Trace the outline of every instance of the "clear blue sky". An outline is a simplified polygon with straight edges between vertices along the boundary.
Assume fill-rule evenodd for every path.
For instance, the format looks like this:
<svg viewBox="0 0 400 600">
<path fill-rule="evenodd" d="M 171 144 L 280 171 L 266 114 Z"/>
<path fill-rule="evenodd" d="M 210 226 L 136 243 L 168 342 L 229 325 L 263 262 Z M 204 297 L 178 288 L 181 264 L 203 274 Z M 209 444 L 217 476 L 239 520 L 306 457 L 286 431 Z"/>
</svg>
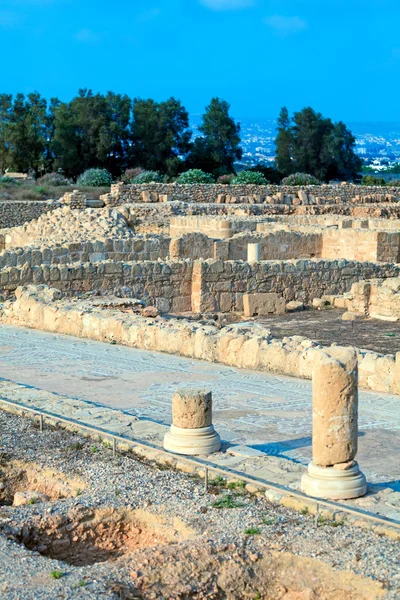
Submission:
<svg viewBox="0 0 400 600">
<path fill-rule="evenodd" d="M 201 113 L 211 97 L 216 95 L 230 102 L 234 116 L 238 118 L 274 118 L 283 104 L 293 111 L 309 105 L 336 120 L 353 121 L 400 121 L 400 103 L 398 98 L 400 85 L 400 0 L 56 0 L 0 0 L 0 49 L 1 53 L 0 92 L 28 92 L 37 90 L 46 97 L 55 96 L 67 101 L 83 86 L 103 93 L 108 90 L 161 100 L 173 95 L 182 101 L 190 113 Z"/>
</svg>

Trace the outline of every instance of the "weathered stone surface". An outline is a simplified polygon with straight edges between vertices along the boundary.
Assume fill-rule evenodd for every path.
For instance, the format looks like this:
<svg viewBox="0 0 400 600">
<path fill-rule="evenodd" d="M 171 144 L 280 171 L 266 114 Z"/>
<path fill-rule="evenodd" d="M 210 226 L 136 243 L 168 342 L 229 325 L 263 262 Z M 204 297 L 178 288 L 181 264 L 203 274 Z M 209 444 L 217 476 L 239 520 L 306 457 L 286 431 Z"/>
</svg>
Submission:
<svg viewBox="0 0 400 600">
<path fill-rule="evenodd" d="M 184 429 L 192 429 L 212 426 L 212 395 L 210 391 L 204 390 L 180 390 L 174 393 L 172 403 L 172 420 L 174 426 Z"/>
<path fill-rule="evenodd" d="M 291 301 L 286 304 L 286 311 L 289 312 L 294 312 L 303 311 L 305 307 L 303 302 L 297 301 Z"/>
<path fill-rule="evenodd" d="M 313 370 L 313 437 L 312 441 L 313 461 L 315 465 L 326 467 L 348 462 L 353 460 L 357 452 L 358 420 L 357 356 L 354 351 L 342 349 L 342 361 L 331 357 L 322 352 L 316 358 Z"/>
<path fill-rule="evenodd" d="M 276 293 L 246 293 L 243 297 L 244 312 L 245 316 L 249 317 L 255 315 L 282 314 L 285 312 L 285 299 Z"/>
</svg>

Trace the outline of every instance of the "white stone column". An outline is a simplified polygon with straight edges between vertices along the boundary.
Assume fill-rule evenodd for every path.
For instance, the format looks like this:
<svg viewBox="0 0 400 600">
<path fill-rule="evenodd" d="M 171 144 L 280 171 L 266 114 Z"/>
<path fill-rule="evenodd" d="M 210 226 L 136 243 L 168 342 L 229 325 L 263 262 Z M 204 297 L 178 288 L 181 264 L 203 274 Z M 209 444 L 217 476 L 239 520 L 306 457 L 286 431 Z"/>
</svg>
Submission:
<svg viewBox="0 0 400 600">
<path fill-rule="evenodd" d="M 209 454 L 218 451 L 221 445 L 220 436 L 215 432 L 212 422 L 212 395 L 210 391 L 202 390 L 192 390 L 179 390 L 173 395 L 172 406 L 172 424 L 170 430 L 164 435 L 164 446 L 165 450 L 175 453 L 189 455 Z"/>
<path fill-rule="evenodd" d="M 346 499 L 359 497 L 366 493 L 367 487 L 365 478 L 354 459 L 357 453 L 358 431 L 358 370 L 357 355 L 354 350 L 337 348 L 333 357 L 323 352 L 316 358 L 312 373 L 313 387 L 313 421 L 312 444 L 313 459 L 308 468 L 308 472 L 302 478 L 302 491 L 311 496 L 330 499 Z"/>
<path fill-rule="evenodd" d="M 260 243 L 249 243 L 247 247 L 247 262 L 251 263 L 260 261 Z"/>
</svg>

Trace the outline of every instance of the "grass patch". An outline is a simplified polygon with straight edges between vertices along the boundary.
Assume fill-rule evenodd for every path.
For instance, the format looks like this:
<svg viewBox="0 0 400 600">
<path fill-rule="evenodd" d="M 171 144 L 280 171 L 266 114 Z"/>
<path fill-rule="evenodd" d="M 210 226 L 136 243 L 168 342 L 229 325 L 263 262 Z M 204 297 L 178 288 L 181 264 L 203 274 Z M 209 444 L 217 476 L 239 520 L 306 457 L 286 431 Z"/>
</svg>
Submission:
<svg viewBox="0 0 400 600">
<path fill-rule="evenodd" d="M 236 499 L 233 495 L 229 494 L 223 496 L 212 503 L 211 505 L 213 508 L 222 509 L 228 509 L 237 508 L 243 506 L 243 504 Z"/>
<path fill-rule="evenodd" d="M 228 483 L 226 487 L 230 490 L 244 490 L 246 485 L 247 484 L 243 481 L 239 481 L 237 482 L 232 482 Z"/>
<path fill-rule="evenodd" d="M 64 572 L 57 570 L 52 570 L 50 573 L 50 577 L 54 579 L 60 579 L 64 576 Z"/>
<path fill-rule="evenodd" d="M 318 526 L 325 526 L 336 527 L 340 527 L 344 525 L 344 520 L 337 520 L 329 519 L 324 517 L 320 517 L 318 520 Z"/>
<path fill-rule="evenodd" d="M 244 531 L 245 535 L 257 535 L 261 532 L 260 531 L 258 528 L 254 527 L 250 527 Z"/>
</svg>

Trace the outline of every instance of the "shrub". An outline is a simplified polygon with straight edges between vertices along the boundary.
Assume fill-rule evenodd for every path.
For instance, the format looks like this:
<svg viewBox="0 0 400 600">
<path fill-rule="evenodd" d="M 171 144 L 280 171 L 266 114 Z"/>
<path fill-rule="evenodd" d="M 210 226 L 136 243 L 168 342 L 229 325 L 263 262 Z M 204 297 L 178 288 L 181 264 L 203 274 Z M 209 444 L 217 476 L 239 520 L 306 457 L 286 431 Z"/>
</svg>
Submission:
<svg viewBox="0 0 400 600">
<path fill-rule="evenodd" d="M 384 178 L 374 177 L 376 176 L 371 175 L 367 175 L 363 177 L 361 181 L 361 185 L 370 186 L 385 186 L 386 182 Z"/>
<path fill-rule="evenodd" d="M 387 186 L 396 187 L 400 187 L 400 179 L 394 179 L 396 180 L 387 181 L 386 184 Z"/>
<path fill-rule="evenodd" d="M 48 193 L 48 188 L 44 186 L 38 186 L 34 188 L 35 189 L 33 190 L 39 194 L 44 195 Z"/>
<path fill-rule="evenodd" d="M 95 187 L 110 186 L 112 182 L 112 176 L 110 172 L 105 169 L 96 168 L 92 168 L 87 170 L 82 174 L 80 176 L 77 181 L 78 185 L 84 187 Z"/>
<path fill-rule="evenodd" d="M 162 181 L 162 177 L 160 176 L 159 172 L 155 171 L 148 171 L 141 169 L 141 172 L 134 177 L 131 181 L 131 183 L 135 184 L 154 183 L 158 183 Z"/>
<path fill-rule="evenodd" d="M 234 174 L 230 174 L 228 175 L 222 175 L 217 179 L 217 183 L 220 184 L 230 185 L 235 177 L 235 175 Z"/>
<path fill-rule="evenodd" d="M 71 181 L 59 173 L 54 172 L 52 173 L 47 173 L 37 180 L 37 183 L 42 186 L 63 186 L 70 185 Z"/>
<path fill-rule="evenodd" d="M 214 179 L 212 175 L 208 173 L 206 173 L 200 169 L 191 169 L 187 171 L 182 173 L 181 173 L 177 179 L 177 183 L 182 184 L 210 184 L 214 183 Z"/>
<path fill-rule="evenodd" d="M 238 173 L 231 183 L 234 184 L 265 185 L 270 182 L 265 178 L 263 174 L 259 172 L 249 171 L 243 171 Z"/>
<path fill-rule="evenodd" d="M 121 181 L 126 184 L 127 184 L 131 183 L 133 179 L 134 179 L 142 173 L 144 172 L 144 169 L 140 167 L 136 167 L 138 168 L 134 168 L 126 169 L 124 173 L 121 177 Z"/>
<path fill-rule="evenodd" d="M 321 185 L 321 183 L 318 179 L 311 175 L 304 173 L 294 173 L 282 179 L 282 185 L 295 186 Z"/>
<path fill-rule="evenodd" d="M 0 184 L 15 185 L 22 185 L 22 182 L 15 179 L 6 175 L 0 177 Z"/>
</svg>

